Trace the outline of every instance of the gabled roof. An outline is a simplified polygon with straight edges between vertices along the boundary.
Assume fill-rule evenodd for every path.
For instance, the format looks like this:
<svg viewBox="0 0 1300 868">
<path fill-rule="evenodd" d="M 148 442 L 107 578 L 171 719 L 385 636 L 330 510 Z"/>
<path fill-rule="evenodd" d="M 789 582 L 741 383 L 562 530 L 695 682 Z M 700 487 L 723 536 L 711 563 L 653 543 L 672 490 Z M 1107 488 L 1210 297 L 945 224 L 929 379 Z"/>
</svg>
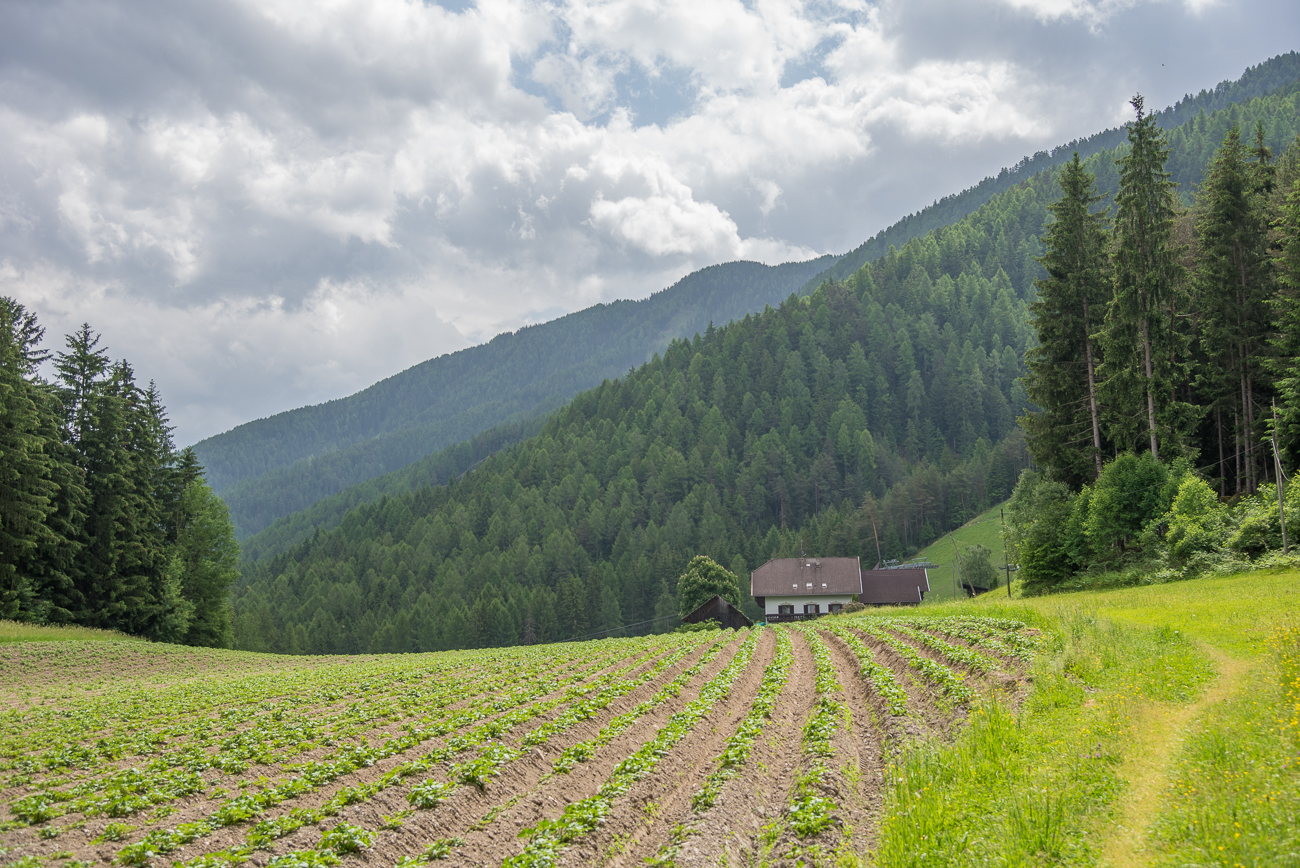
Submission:
<svg viewBox="0 0 1300 868">
<path fill-rule="evenodd" d="M 861 575 L 863 590 L 860 597 L 861 602 L 867 605 L 910 603 L 922 602 L 923 594 L 930 592 L 927 569 L 920 567 L 872 570 L 863 571 Z"/>
<path fill-rule="evenodd" d="M 751 573 L 751 594 L 757 597 L 780 596 L 804 596 L 860 594 L 862 590 L 862 574 L 858 557 L 810 558 L 772 559 Z"/>
<path fill-rule="evenodd" d="M 741 611 L 733 606 L 719 595 L 715 595 L 682 619 L 686 623 L 697 623 L 709 620 L 717 621 L 721 627 L 728 629 L 739 629 L 743 627 L 752 627 L 752 622 Z"/>
</svg>

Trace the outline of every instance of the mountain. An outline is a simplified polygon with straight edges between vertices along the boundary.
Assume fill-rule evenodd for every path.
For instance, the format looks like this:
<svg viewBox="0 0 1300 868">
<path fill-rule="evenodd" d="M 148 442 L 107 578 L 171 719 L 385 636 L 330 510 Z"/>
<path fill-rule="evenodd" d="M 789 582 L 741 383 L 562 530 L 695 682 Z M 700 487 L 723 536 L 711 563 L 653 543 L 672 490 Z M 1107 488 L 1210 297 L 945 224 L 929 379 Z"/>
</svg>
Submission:
<svg viewBox="0 0 1300 868">
<path fill-rule="evenodd" d="M 1108 153 L 1123 139 L 1123 130 L 1110 130 L 1026 158 L 1009 170 L 898 222 L 847 255 L 773 267 L 743 262 L 714 266 L 692 274 L 647 300 L 599 305 L 560 319 L 499 336 L 486 344 L 425 362 L 350 397 L 252 422 L 195 445 L 214 486 L 228 503 L 240 538 L 245 539 L 276 524 L 274 545 L 253 544 L 255 552 L 274 551 L 319 527 L 333 526 L 347 506 L 404 489 L 403 479 L 427 479 L 411 463 L 498 425 L 516 426 L 553 410 L 574 394 L 641 363 L 677 336 L 703 331 L 710 322 L 720 324 L 779 301 L 793 291 L 806 295 L 827 279 L 843 280 L 870 260 L 970 214 L 996 196 L 1067 159 L 1076 149 L 1084 156 Z M 1158 123 L 1175 131 L 1221 114 L 1223 109 L 1293 84 L 1300 76 L 1300 54 L 1291 52 L 1247 70 L 1242 78 L 1186 98 L 1158 115 Z M 1183 148 L 1181 164 L 1170 163 L 1176 179 L 1188 191 L 1199 181 L 1204 161 L 1219 142 L 1203 136 L 1196 147 Z M 408 467 L 397 477 L 346 493 L 353 486 Z M 311 521 L 296 514 L 314 504 L 322 504 Z"/>
<path fill-rule="evenodd" d="M 576 393 L 644 362 L 677 336 L 703 330 L 712 322 L 723 323 L 782 299 L 831 261 L 827 258 L 772 267 L 752 262 L 736 262 L 704 268 L 645 300 L 601 304 L 546 323 L 499 335 L 488 343 L 426 361 L 351 396 L 244 424 L 193 446 L 215 488 L 228 503 L 241 538 L 320 499 L 411 462 L 499 424 L 519 422 L 554 409 Z"/>
<path fill-rule="evenodd" d="M 498 450 L 457 480 L 387 496 L 344 512 L 338 526 L 246 567 L 235 596 L 237 641 L 251 649 L 317 653 L 419 650 L 511 644 L 529 632 L 543 639 L 568 638 L 643 622 L 676 611 L 674 580 L 694 554 L 705 553 L 741 574 L 770 557 L 810 551 L 823 555 L 860 555 L 906 556 L 1006 496 L 1028 458 L 1016 419 L 1028 403 L 1018 381 L 1034 337 L 1027 318 L 1049 206 L 1060 194 L 1054 169 L 1028 177 L 953 225 L 937 229 L 802 297 L 673 344 L 635 371 L 580 394 L 550 417 L 535 436 Z M 1170 168 L 1182 183 L 1197 177 L 1230 128 L 1263 125 L 1268 143 L 1278 152 L 1300 133 L 1300 83 L 1269 96 L 1196 116 L 1170 133 Z M 1086 160 L 1103 190 L 1114 191 L 1120 147 Z"/>
</svg>

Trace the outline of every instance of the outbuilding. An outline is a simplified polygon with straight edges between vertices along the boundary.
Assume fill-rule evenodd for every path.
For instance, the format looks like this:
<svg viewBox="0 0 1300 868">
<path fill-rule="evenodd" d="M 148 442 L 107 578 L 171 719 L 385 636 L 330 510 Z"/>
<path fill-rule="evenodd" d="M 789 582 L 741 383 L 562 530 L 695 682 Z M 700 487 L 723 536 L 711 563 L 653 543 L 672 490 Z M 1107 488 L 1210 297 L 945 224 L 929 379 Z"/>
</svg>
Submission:
<svg viewBox="0 0 1300 868">
<path fill-rule="evenodd" d="M 684 623 L 701 623 L 705 621 L 714 621 L 721 627 L 725 629 L 739 629 L 753 626 L 752 622 L 738 609 L 719 595 L 714 596 L 682 618 Z"/>
<path fill-rule="evenodd" d="M 923 601 L 925 594 L 930 592 L 927 567 L 914 565 L 892 566 L 887 565 L 882 568 L 862 572 L 862 593 L 859 600 L 866 606 L 897 605 L 918 605 Z"/>
<path fill-rule="evenodd" d="M 821 558 L 805 557 L 772 559 L 751 573 L 751 593 L 764 612 L 767 622 L 798 621 L 838 612 L 862 593 L 862 573 L 858 557 Z"/>
</svg>

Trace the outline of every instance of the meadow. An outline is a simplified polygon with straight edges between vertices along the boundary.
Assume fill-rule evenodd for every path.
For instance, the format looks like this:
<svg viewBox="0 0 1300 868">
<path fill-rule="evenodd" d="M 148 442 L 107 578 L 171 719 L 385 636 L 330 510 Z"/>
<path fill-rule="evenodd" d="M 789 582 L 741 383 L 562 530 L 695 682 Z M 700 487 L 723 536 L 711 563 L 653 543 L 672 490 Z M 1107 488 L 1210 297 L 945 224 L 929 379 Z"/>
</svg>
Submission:
<svg viewBox="0 0 1300 868">
<path fill-rule="evenodd" d="M 115 641 L 25 641 L 0 645 L 0 865 L 272 866 L 465 864 L 500 866 L 601 865 L 1297 865 L 1300 796 L 1300 594 L 1295 571 L 1006 602 L 995 595 L 907 610 L 874 610 L 794 625 L 435 654 L 329 658 L 285 657 Z"/>
</svg>

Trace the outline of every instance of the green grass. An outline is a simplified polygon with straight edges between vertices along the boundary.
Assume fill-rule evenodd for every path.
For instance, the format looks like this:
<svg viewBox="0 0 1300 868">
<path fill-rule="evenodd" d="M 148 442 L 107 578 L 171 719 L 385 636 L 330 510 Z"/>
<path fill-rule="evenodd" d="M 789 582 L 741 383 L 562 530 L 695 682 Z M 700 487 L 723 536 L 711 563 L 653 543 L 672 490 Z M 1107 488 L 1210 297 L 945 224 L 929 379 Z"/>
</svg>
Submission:
<svg viewBox="0 0 1300 868">
<path fill-rule="evenodd" d="M 114 631 L 77 626 L 39 625 L 0 619 L 0 643 L 47 641 L 134 641 L 143 642 L 147 640 Z"/>
<path fill-rule="evenodd" d="M 879 866 L 946 865 L 1180 865 L 1253 866 L 1300 864 L 1300 831 L 1294 821 L 1300 802 L 1300 570 L 1096 592 L 1085 592 L 1007 602 L 1001 595 L 933 606 L 935 615 L 953 611 L 1018 618 L 1047 631 L 1049 649 L 1034 661 L 1032 691 L 1015 711 L 993 700 L 978 709 L 953 741 L 914 744 L 886 770 L 886 798 L 874 861 Z"/>
<path fill-rule="evenodd" d="M 950 534 L 960 547 L 975 544 L 983 545 L 992 552 L 991 561 L 999 570 L 1000 579 L 1006 575 L 1001 570 L 1004 563 L 1001 529 L 1000 504 L 968 522 Z M 927 559 L 937 566 L 928 570 L 931 590 L 926 597 L 926 603 L 954 600 L 954 576 L 953 565 L 956 555 L 952 541 L 946 533 L 942 538 L 925 548 L 917 555 L 917 559 Z"/>
</svg>

